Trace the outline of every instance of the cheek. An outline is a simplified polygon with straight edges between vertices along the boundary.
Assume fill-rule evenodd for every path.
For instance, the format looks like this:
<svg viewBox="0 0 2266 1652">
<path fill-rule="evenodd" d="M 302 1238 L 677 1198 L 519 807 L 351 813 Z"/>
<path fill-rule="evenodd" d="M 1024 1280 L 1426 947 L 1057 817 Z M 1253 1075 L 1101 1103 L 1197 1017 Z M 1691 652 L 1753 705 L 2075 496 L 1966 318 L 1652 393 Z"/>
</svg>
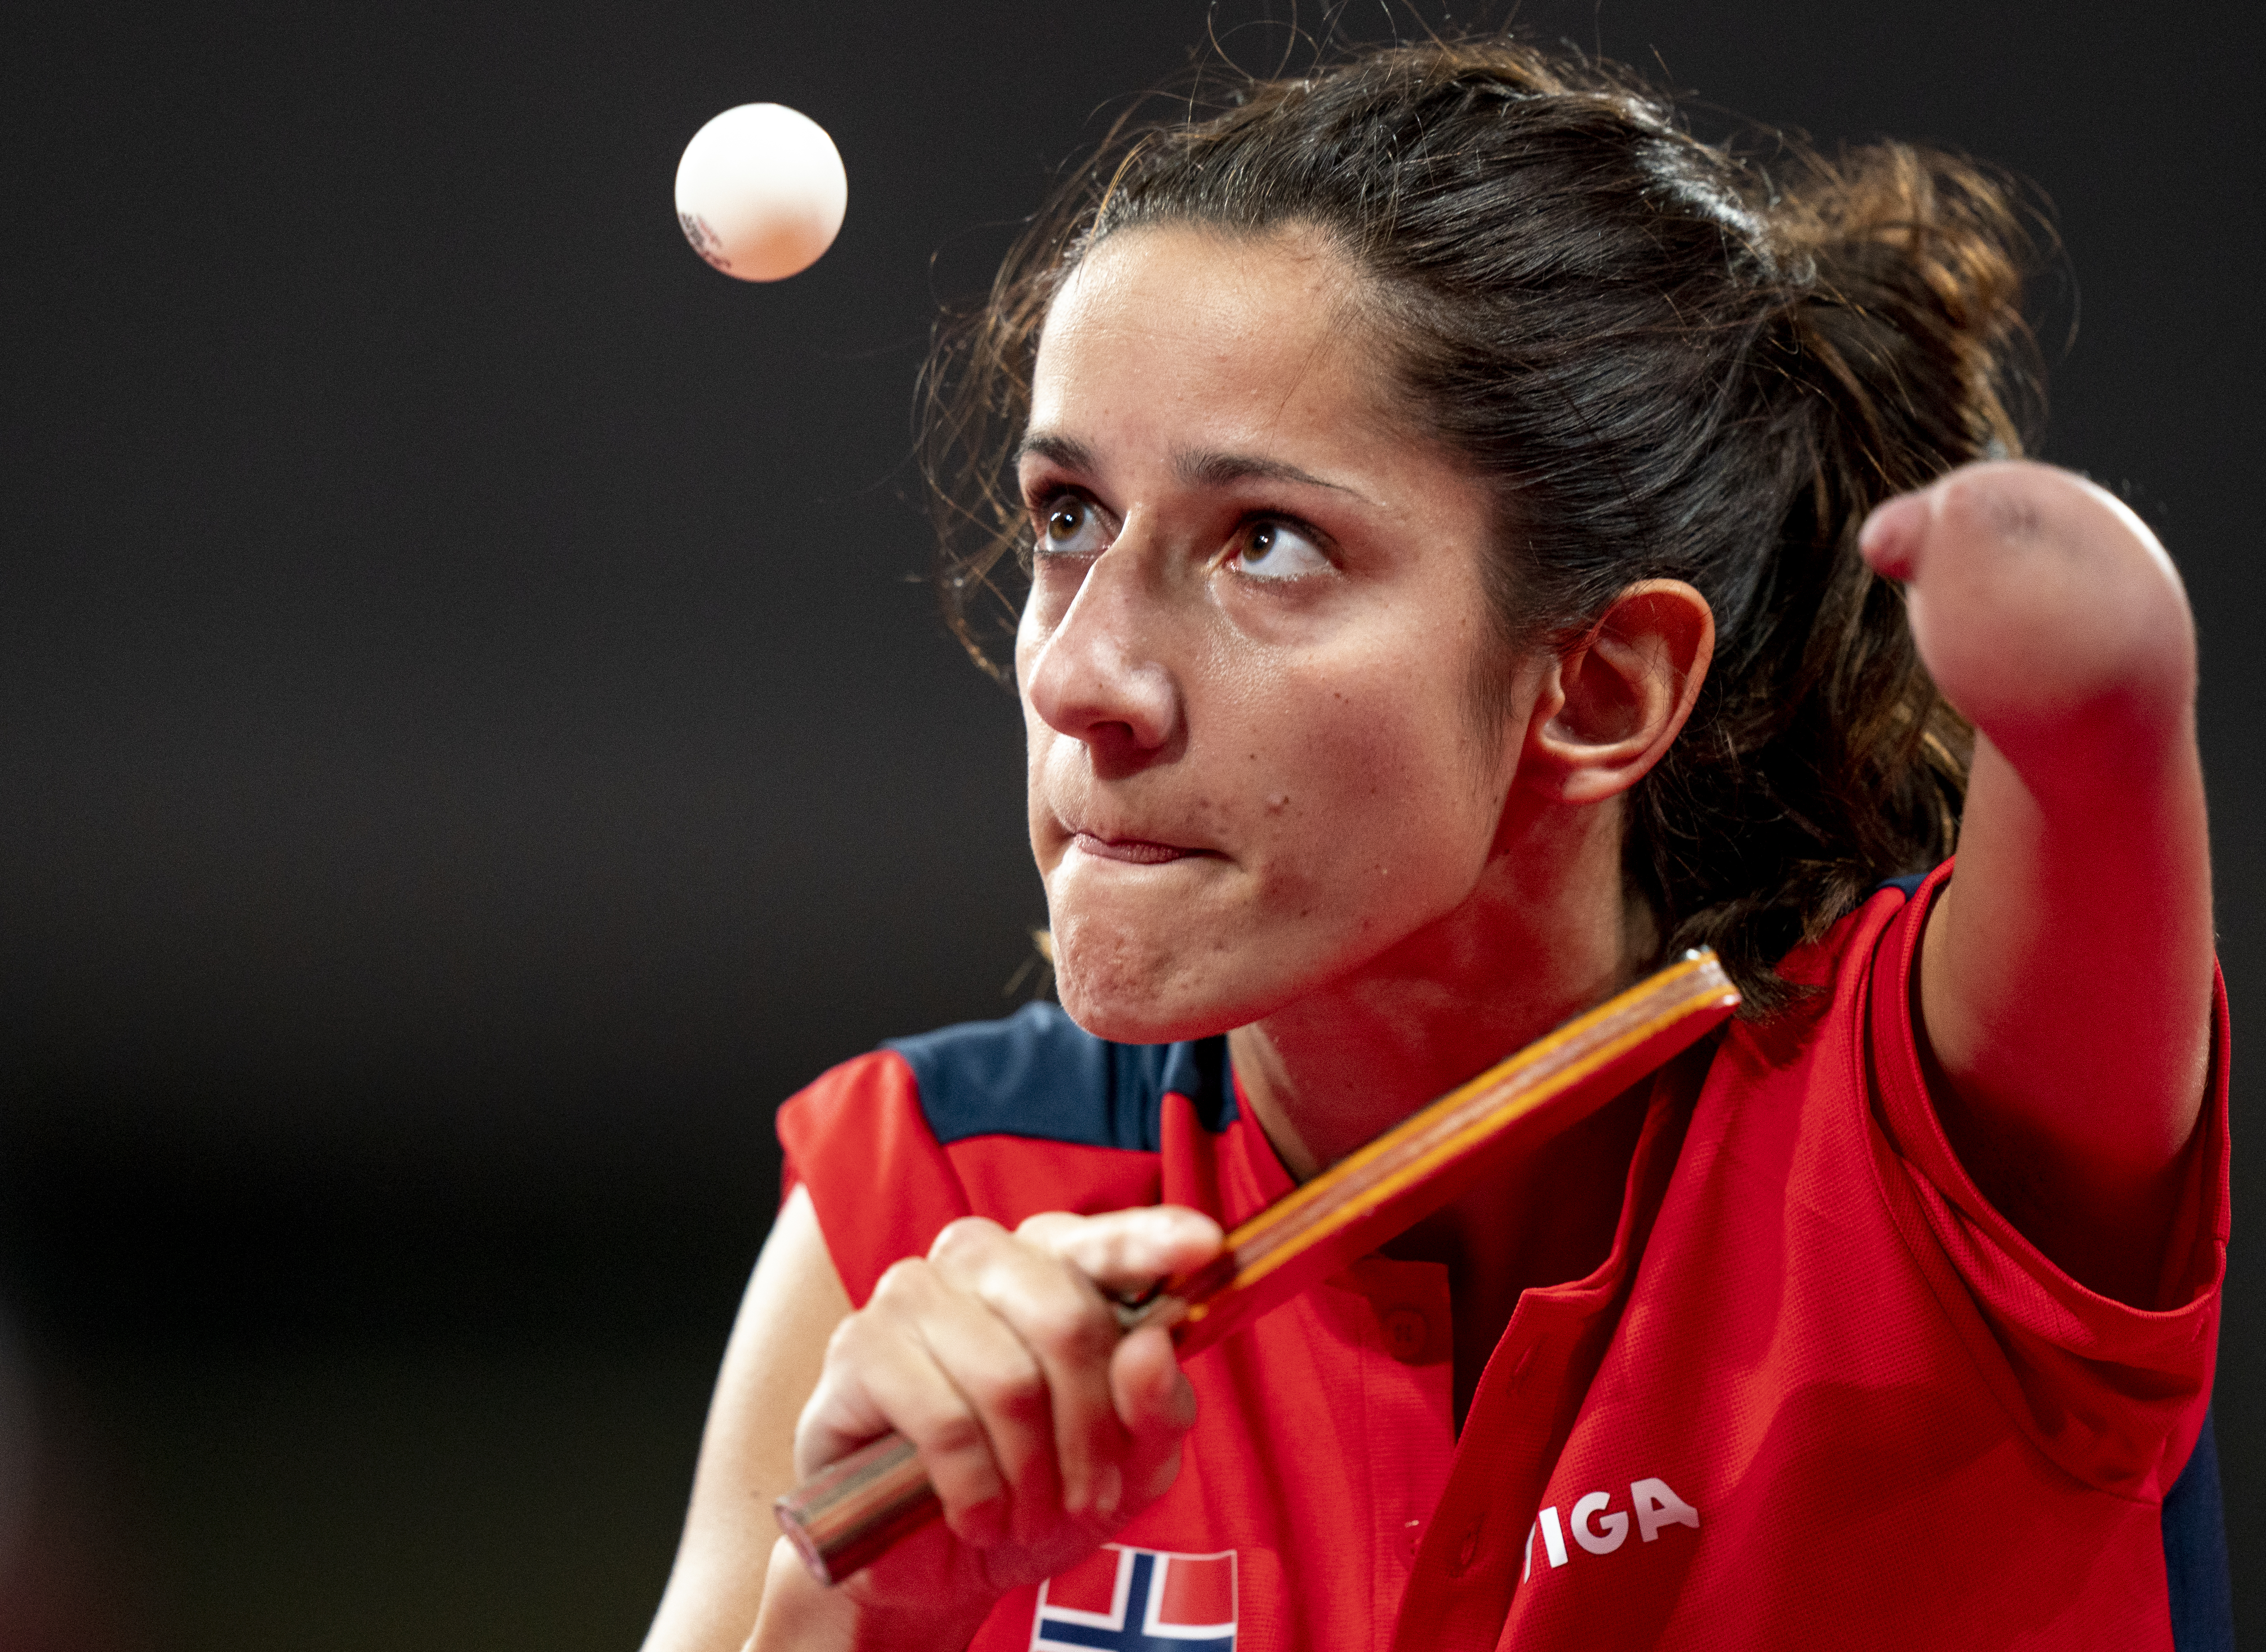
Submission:
<svg viewBox="0 0 2266 1652">
<path fill-rule="evenodd" d="M 1303 759 L 1283 775 L 1273 795 L 1290 800 L 1277 810 L 1279 845 L 1285 856 L 1278 880 L 1284 895 L 1318 908 L 1312 916 L 1360 929 L 1414 927 L 1462 899 L 1476 879 L 1494 838 L 1499 796 L 1491 777 L 1481 773 L 1459 716 L 1442 720 L 1354 717 L 1315 732 Z"/>
<path fill-rule="evenodd" d="M 1038 778 L 1053 732 L 1035 711 L 1027 687 L 1030 661 L 1036 649 L 1035 628 L 1027 611 L 1019 628 L 1013 663 L 1018 703 L 1025 730 L 1027 769 L 1027 810 L 1035 830 L 1039 810 Z"/>
<path fill-rule="evenodd" d="M 1300 790 L 1327 808 L 1325 820 L 1306 810 L 1304 825 L 1341 839 L 1361 832 L 1374 852 L 1397 860 L 1425 848 L 1428 836 L 1491 832 L 1493 810 L 1503 790 L 1499 752 L 1483 747 L 1472 704 L 1470 673 L 1457 665 L 1464 653 L 1451 636 L 1429 650 L 1414 639 L 1361 671 L 1345 669 L 1290 682 L 1268 698 L 1275 736 L 1266 745 L 1279 757 L 1280 790 Z"/>
<path fill-rule="evenodd" d="M 1278 962 L 1328 973 L 1356 961 L 1364 949 L 1382 949 L 1454 908 L 1472 894 L 1495 839 L 1504 782 L 1479 745 L 1459 682 L 1432 693 L 1403 677 L 1399 682 L 1349 680 L 1302 686 L 1286 699 L 1295 713 L 1272 740 L 1256 720 L 1225 764 L 1219 792 L 1233 813 L 1230 829 L 1248 851 L 1244 868 L 1253 878 L 1251 925 L 1229 938 L 1259 954 L 1280 948 Z"/>
</svg>

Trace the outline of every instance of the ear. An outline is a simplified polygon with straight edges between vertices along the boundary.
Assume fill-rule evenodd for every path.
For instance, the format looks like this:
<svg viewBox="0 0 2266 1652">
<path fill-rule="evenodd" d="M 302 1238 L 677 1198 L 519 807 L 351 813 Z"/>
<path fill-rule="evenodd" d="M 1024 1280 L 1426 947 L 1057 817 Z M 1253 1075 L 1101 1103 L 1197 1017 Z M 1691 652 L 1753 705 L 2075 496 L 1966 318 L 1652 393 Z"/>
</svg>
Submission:
<svg viewBox="0 0 2266 1652">
<path fill-rule="evenodd" d="M 1522 777 L 1558 801 L 1590 804 L 1626 791 L 1653 766 L 1685 724 L 1711 661 L 1715 632 L 1710 604 L 1693 587 L 1681 581 L 1648 580 L 1627 587 L 1588 635 L 1554 656 L 1529 721 L 1521 765 Z"/>
</svg>

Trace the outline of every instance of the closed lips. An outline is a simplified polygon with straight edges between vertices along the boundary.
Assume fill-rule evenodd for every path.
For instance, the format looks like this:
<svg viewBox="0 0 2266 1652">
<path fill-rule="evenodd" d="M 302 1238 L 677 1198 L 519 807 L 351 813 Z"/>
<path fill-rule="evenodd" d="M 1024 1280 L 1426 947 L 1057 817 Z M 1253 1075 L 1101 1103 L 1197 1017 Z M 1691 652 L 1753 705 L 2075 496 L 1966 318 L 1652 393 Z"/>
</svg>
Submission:
<svg viewBox="0 0 2266 1652">
<path fill-rule="evenodd" d="M 1099 858 L 1137 864 L 1156 864 L 1203 852 L 1147 840 L 1135 838 L 1108 839 L 1084 830 L 1074 833 L 1075 844 L 1085 853 Z"/>
</svg>

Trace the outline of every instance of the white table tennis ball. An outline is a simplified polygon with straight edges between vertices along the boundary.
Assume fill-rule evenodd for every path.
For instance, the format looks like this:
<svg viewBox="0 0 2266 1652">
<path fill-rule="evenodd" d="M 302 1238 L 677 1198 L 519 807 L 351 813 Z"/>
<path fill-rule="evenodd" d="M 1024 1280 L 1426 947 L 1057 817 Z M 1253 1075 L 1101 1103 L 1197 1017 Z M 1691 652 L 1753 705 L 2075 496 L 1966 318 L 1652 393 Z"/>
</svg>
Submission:
<svg viewBox="0 0 2266 1652">
<path fill-rule="evenodd" d="M 679 221 L 691 246 L 711 265 L 736 279 L 757 281 L 778 281 L 808 268 L 830 247 L 842 223 L 846 208 L 846 176 L 838 153 L 826 132 L 807 116 L 777 104 L 758 103 L 732 107 L 711 120 L 695 134 L 684 151 L 676 175 L 675 199 Z"/>
</svg>

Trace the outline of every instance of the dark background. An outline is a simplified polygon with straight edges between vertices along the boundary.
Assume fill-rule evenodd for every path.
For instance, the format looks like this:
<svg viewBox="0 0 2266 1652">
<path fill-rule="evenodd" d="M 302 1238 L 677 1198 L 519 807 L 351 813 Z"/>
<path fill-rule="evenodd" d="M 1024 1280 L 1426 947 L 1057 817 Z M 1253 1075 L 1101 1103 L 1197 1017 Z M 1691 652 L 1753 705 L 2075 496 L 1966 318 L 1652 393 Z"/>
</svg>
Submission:
<svg viewBox="0 0 2266 1652">
<path fill-rule="evenodd" d="M 1002 1011 L 1042 903 L 1021 842 L 1018 717 L 935 618 L 910 450 L 910 389 L 935 298 L 979 289 L 1018 218 L 1122 97 L 1180 70 L 1211 26 L 1246 62 L 1282 49 L 1265 6 L 1200 4 L 447 6 L 256 7 L 137 16 L 80 6 L 10 28 L 6 579 L 0 597 L 0 1644 L 13 1648 L 614 1648 L 635 1644 L 665 1577 L 713 1364 L 776 1194 L 771 1107 L 823 1066 L 892 1034 Z M 1530 4 L 1524 28 L 1648 62 L 1707 100 L 1838 141 L 1885 132 L 1940 141 L 2016 168 L 2054 200 L 2075 281 L 2043 289 L 2054 379 L 2049 456 L 2126 492 L 2178 555 L 2200 616 L 2225 965 L 2240 1027 L 2266 1027 L 2262 585 L 2246 507 L 2258 484 L 2261 234 L 2256 8 L 1640 4 Z M 669 196 L 680 148 L 711 113 L 758 99 L 799 106 L 833 133 L 852 180 L 847 225 L 815 269 L 768 289 L 725 281 L 681 244 Z M 2218 1404 L 2237 1583 L 2266 1558 L 2262 1274 L 2245 1229 L 2230 1277 Z M 1421 14 L 1371 7 L 1336 19 L 1363 38 Z M 2238 1174 L 2259 1090 L 2237 1069 Z"/>
</svg>

